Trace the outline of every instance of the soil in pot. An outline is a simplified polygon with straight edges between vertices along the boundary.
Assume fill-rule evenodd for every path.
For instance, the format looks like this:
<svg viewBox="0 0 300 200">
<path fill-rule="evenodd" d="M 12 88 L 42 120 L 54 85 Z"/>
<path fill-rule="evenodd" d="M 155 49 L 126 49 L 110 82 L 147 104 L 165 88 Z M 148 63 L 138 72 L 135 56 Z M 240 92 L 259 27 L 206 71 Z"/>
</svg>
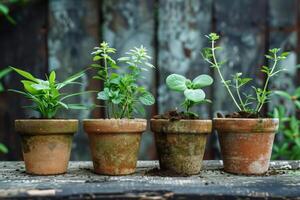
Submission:
<svg viewBox="0 0 300 200">
<path fill-rule="evenodd" d="M 137 160 L 138 156 L 141 137 L 142 133 L 146 130 L 147 121 L 143 119 L 97 119 L 93 120 L 84 120 L 84 131 L 88 134 L 89 140 L 92 156 L 94 168 L 94 172 L 98 174 L 113 175 L 126 175 L 134 173 L 136 169 Z"/>
<path fill-rule="evenodd" d="M 242 118 L 239 117 L 235 118 L 216 118 L 213 120 L 214 128 L 217 130 L 219 138 L 224 165 L 224 171 L 237 174 L 255 175 L 264 174 L 268 169 L 271 155 L 275 132 L 277 131 L 279 122 L 278 119 L 262 118 Z"/>
<path fill-rule="evenodd" d="M 15 126 L 16 132 L 20 133 L 21 139 L 23 156 L 25 164 L 26 172 L 30 174 L 39 175 L 49 175 L 62 174 L 67 171 L 68 164 L 70 156 L 73 135 L 74 135 L 78 128 L 78 120 L 40 119 L 30 119 L 28 120 L 15 120 Z"/>
<path fill-rule="evenodd" d="M 206 144 L 207 135 L 211 133 L 212 125 L 212 121 L 208 120 L 190 119 L 191 116 L 185 116 L 179 113 L 175 113 L 172 110 L 171 112 L 158 116 L 151 120 L 151 129 L 155 134 L 155 138 L 158 156 L 159 157 L 160 169 L 167 172 L 169 174 L 181 176 L 191 175 L 200 173 L 204 153 Z M 168 120 L 167 117 L 161 117 L 162 116 L 169 116 L 170 116 Z M 176 116 L 176 120 L 174 120 L 173 116 Z M 160 117 L 164 119 L 159 119 Z"/>
</svg>

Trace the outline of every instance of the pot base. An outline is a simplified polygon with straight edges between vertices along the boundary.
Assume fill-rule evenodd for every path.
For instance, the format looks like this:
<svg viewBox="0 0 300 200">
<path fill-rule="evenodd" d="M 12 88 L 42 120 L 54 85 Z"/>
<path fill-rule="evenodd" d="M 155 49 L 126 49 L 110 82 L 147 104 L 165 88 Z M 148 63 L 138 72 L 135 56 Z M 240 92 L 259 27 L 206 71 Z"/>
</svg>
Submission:
<svg viewBox="0 0 300 200">
<path fill-rule="evenodd" d="M 23 153 L 24 162 L 25 162 L 26 173 L 30 174 L 39 175 L 52 175 L 63 174 L 67 172 L 68 163 L 70 156 L 71 147 L 72 139 L 72 135 L 58 135 L 36 136 L 31 136 L 27 135 L 21 137 Z"/>
</svg>

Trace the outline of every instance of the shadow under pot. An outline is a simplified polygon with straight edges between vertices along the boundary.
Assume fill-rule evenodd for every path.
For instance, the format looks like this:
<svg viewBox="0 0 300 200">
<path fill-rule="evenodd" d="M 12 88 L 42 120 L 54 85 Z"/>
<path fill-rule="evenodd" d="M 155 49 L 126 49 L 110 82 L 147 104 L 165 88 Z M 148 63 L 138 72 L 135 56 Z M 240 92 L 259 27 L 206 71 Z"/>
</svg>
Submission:
<svg viewBox="0 0 300 200">
<path fill-rule="evenodd" d="M 151 119 L 151 129 L 155 134 L 155 140 L 159 159 L 160 169 L 169 173 L 173 175 L 190 175 L 197 174 L 200 172 L 207 139 L 207 135 L 211 133 L 212 129 L 212 120 L 187 120 L 171 121 L 163 119 Z"/>
<path fill-rule="evenodd" d="M 278 129 L 279 119 L 264 118 L 258 119 L 247 119 L 219 118 L 215 118 L 213 121 L 215 130 L 217 130 L 220 143 L 224 166 L 224 171 L 236 174 L 255 175 L 263 174 L 268 171 L 270 161 L 275 133 Z"/>
<path fill-rule="evenodd" d="M 143 119 L 89 119 L 83 121 L 85 132 L 88 134 L 94 169 L 94 172 L 98 174 L 111 175 L 126 175 L 134 173 L 136 169 L 141 137 L 142 133 L 146 130 L 147 121 Z"/>
<path fill-rule="evenodd" d="M 67 172 L 68 164 L 70 157 L 72 142 L 73 135 L 77 132 L 78 126 L 78 120 L 38 119 L 29 120 L 15 120 L 15 126 L 16 132 L 20 133 L 21 139 L 23 156 L 25 164 L 26 172 L 27 173 L 35 175 L 49 175 L 62 174 Z"/>
</svg>

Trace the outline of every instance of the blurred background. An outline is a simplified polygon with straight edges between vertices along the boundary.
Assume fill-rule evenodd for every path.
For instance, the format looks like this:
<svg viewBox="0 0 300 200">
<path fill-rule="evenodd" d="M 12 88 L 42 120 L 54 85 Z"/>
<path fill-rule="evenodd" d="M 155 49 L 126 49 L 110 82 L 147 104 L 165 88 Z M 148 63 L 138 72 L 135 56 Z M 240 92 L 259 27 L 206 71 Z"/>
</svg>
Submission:
<svg viewBox="0 0 300 200">
<path fill-rule="evenodd" d="M 265 109 L 265 113 L 273 113 L 282 119 L 279 133 L 276 137 L 273 155 L 273 159 L 300 159 L 300 136 L 299 129 L 300 89 L 296 90 L 300 82 L 298 65 L 300 58 L 300 0 L 178 0 L 42 0 L 0 0 L 0 71 L 11 65 L 29 71 L 36 76 L 43 78 L 45 74 L 52 70 L 56 70 L 58 79 L 61 80 L 89 66 L 92 62 L 91 50 L 104 40 L 118 50 L 116 57 L 123 55 L 127 50 L 135 46 L 145 45 L 153 59 L 152 62 L 157 68 L 145 74 L 146 78 L 140 82 L 149 88 L 155 95 L 157 101 L 155 105 L 148 109 L 148 118 L 154 115 L 178 107 L 183 98 L 180 94 L 169 91 L 164 84 L 165 77 L 171 73 L 178 73 L 192 78 L 201 73 L 207 73 L 216 78 L 215 84 L 206 90 L 214 103 L 198 107 L 197 112 L 204 118 L 214 117 L 217 112 L 231 112 L 235 109 L 226 92 L 211 68 L 201 59 L 200 50 L 209 45 L 204 35 L 214 31 L 221 35 L 220 45 L 224 47 L 223 52 L 219 56 L 227 59 L 227 65 L 222 69 L 227 78 L 240 71 L 246 76 L 254 78 L 255 84 L 261 86 L 265 78 L 260 72 L 260 67 L 268 64 L 264 55 L 269 48 L 278 47 L 285 51 L 291 51 L 290 56 L 281 65 L 288 69 L 279 76 L 272 80 L 270 87 L 287 92 L 283 97 L 274 96 Z M 37 115 L 31 111 L 21 108 L 29 103 L 22 97 L 4 90 L 0 95 L 0 140 L 1 160 L 22 160 L 19 137 L 14 131 L 14 120 L 20 118 L 28 118 Z M 76 136 L 73 145 L 72 160 L 90 160 L 90 154 L 86 135 L 81 129 Z M 140 155 L 140 159 L 156 159 L 155 147 L 152 133 L 148 132 L 143 135 Z M 63 111 L 58 117 L 71 118 L 98 118 L 104 115 L 100 108 L 90 111 Z M 93 74 L 87 74 L 83 79 L 83 86 L 70 87 L 68 91 L 101 90 L 101 82 L 90 79 Z M 205 159 L 220 159 L 217 137 L 213 133 L 208 141 Z M 16 74 L 11 73 L 1 78 L 1 85 L 4 89 L 13 88 L 18 89 L 22 87 Z M 73 100 L 81 103 L 90 104 L 96 102 L 94 96 L 85 95 Z"/>
</svg>

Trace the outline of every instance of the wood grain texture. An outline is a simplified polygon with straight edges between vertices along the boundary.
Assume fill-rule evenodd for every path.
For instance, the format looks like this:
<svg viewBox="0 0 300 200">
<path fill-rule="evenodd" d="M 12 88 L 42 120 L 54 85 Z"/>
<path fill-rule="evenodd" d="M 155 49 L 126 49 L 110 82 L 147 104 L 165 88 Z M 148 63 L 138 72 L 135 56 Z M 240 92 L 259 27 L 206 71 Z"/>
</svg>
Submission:
<svg viewBox="0 0 300 200">
<path fill-rule="evenodd" d="M 211 28 L 211 12 L 212 1 L 208 0 L 204 1 L 190 0 L 166 0 L 162 1 L 159 1 L 158 30 L 158 49 L 159 81 L 158 96 L 159 112 L 162 113 L 175 108 L 181 109 L 180 105 L 184 99 L 183 95 L 169 90 L 165 84 L 165 80 L 168 75 L 174 73 L 180 74 L 192 79 L 203 73 L 209 73 L 209 67 L 205 65 L 200 54 L 200 50 L 204 47 L 208 45 L 204 36 L 210 32 Z M 205 105 L 203 106 L 199 106 L 194 110 L 203 117 L 209 117 L 209 105 Z M 204 89 L 209 95 L 210 89 Z"/>
<path fill-rule="evenodd" d="M 125 176 L 105 176 L 97 175 L 92 172 L 92 162 L 71 162 L 67 174 L 55 176 L 31 176 L 24 173 L 24 166 L 22 162 L 0 162 L 0 198 L 19 199 L 89 199 L 93 198 L 98 199 L 181 199 L 206 199 L 204 200 L 219 199 L 225 200 L 232 199 L 274 199 L 278 200 L 283 199 L 298 199 L 300 193 L 299 189 L 300 177 L 300 161 L 282 161 L 270 163 L 270 169 L 266 175 L 260 176 L 242 176 L 229 174 L 222 171 L 223 166 L 221 161 L 216 160 L 214 161 L 204 161 L 202 170 L 200 174 L 188 177 L 165 177 L 158 173 L 158 161 L 142 161 L 138 162 L 137 171 L 133 175 Z"/>
<path fill-rule="evenodd" d="M 244 76 L 253 78 L 256 85 L 258 86 L 262 85 L 263 76 L 260 72 L 260 68 L 264 62 L 265 40 L 265 28 L 267 17 L 266 9 L 267 4 L 266 0 L 257 1 L 245 0 L 238 0 L 234 1 L 228 0 L 215 0 L 215 17 L 216 25 L 215 23 L 216 30 L 222 37 L 219 43 L 223 48 L 222 53 L 219 53 L 219 58 L 228 62 L 224 65 L 222 70 L 226 80 L 233 78 L 231 76 L 238 72 L 242 72 Z M 213 105 L 214 111 L 229 112 L 238 111 L 226 90 L 221 83 L 219 79 L 216 78 L 219 76 L 215 72 L 214 99 Z M 251 91 L 253 89 L 247 88 Z"/>
<path fill-rule="evenodd" d="M 10 24 L 4 17 L 0 16 L 0 61 L 0 69 L 3 69 L 11 65 L 26 70 L 28 70 L 37 77 L 43 77 L 47 69 L 47 36 L 46 32 L 47 18 L 47 5 L 45 1 L 32 1 L 22 6 L 17 6 L 12 8 L 11 13 L 12 17 L 16 20 L 17 24 L 15 25 Z M 29 118 L 37 115 L 33 112 L 21 107 L 30 104 L 24 97 L 14 93 L 8 92 L 0 93 L 0 141 L 5 143 L 9 149 L 9 153 L 5 155 L 0 154 L 0 159 L 9 160 L 18 160 L 22 159 L 19 137 L 14 130 L 14 119 Z M 24 88 L 20 82 L 21 77 L 15 73 L 12 73 L 4 79 L 5 88 L 22 89 Z"/>
<path fill-rule="evenodd" d="M 144 0 L 140 1 L 132 0 L 125 1 L 121 0 L 102 1 L 102 15 L 103 19 L 102 24 L 102 39 L 108 42 L 113 47 L 117 49 L 117 53 L 114 58 L 118 58 L 125 55 L 125 52 L 134 47 L 139 47 L 142 45 L 148 49 L 149 54 L 153 59 L 151 64 L 155 64 L 154 35 L 155 31 L 154 22 L 154 16 L 156 12 L 155 7 L 155 0 Z M 140 153 L 140 159 L 150 159 L 154 157 L 153 138 L 152 133 L 147 132 L 143 135 Z M 155 83 L 154 70 L 150 70 L 142 73 L 143 78 L 140 80 L 140 84 L 146 87 L 153 93 L 155 92 Z M 150 117 L 152 112 L 150 107 L 146 108 L 148 120 Z M 126 69 L 121 69 L 120 72 L 126 71 Z"/>
<path fill-rule="evenodd" d="M 92 61 L 91 53 L 93 49 L 93 47 L 97 45 L 99 37 L 99 15 L 98 0 L 92 0 L 86 1 L 78 0 L 49 0 L 49 34 L 48 32 L 49 71 L 56 70 L 58 80 L 63 80 L 69 76 L 78 72 L 89 66 Z M 81 160 L 85 160 L 89 158 L 87 153 L 88 149 L 88 144 L 86 135 L 83 132 L 81 128 L 79 132 L 75 138 L 72 159 Z M 74 111 L 69 110 L 60 113 L 59 117 L 69 118 L 82 119 L 91 117 L 91 110 Z M 100 83 L 98 87 L 95 83 L 92 87 L 89 82 L 91 77 L 87 75 L 85 75 L 82 80 L 83 85 L 79 86 L 77 85 L 68 87 L 68 93 L 84 91 L 89 88 L 99 89 Z M 90 105 L 94 103 L 92 95 L 82 95 L 77 97 L 73 98 L 71 102 L 80 103 Z"/>
</svg>

